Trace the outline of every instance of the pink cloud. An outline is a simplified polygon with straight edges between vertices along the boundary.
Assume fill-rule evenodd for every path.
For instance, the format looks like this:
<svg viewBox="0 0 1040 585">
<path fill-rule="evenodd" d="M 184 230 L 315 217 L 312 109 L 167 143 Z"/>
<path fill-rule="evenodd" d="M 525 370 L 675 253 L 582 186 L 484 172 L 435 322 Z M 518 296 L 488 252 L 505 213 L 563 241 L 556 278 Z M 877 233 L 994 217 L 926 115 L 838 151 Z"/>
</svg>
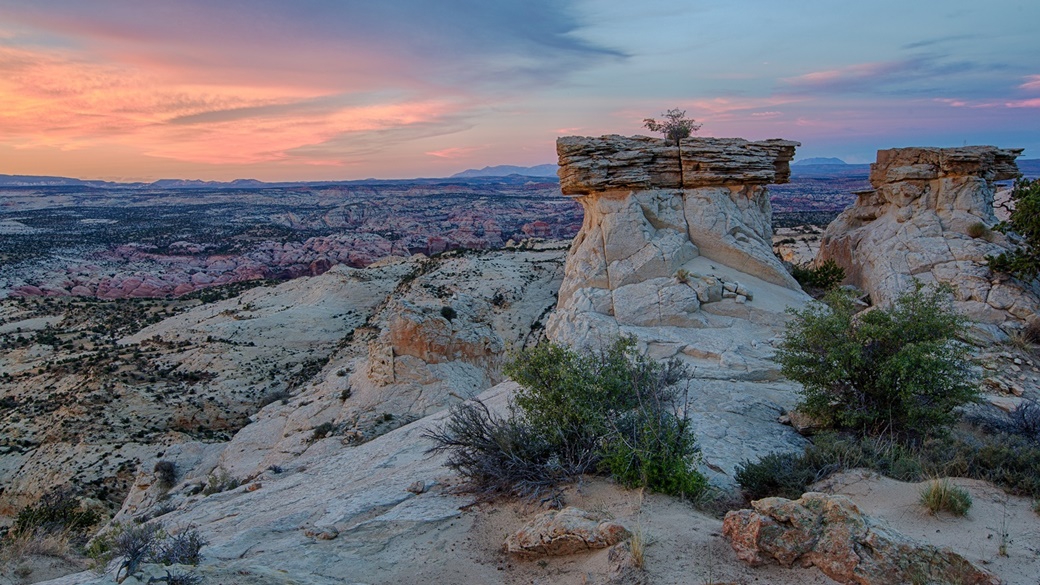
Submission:
<svg viewBox="0 0 1040 585">
<path fill-rule="evenodd" d="M 1018 85 L 1019 89 L 1030 91 L 1040 91 L 1040 75 L 1031 75 L 1026 77 L 1027 81 L 1019 86 Z"/>
<path fill-rule="evenodd" d="M 1033 98 L 1031 99 L 1010 101 L 1005 103 L 1004 105 L 1009 108 L 1040 108 L 1040 98 Z"/>
<path fill-rule="evenodd" d="M 788 84 L 799 86 L 822 86 L 835 84 L 840 82 L 859 81 L 865 80 L 888 74 L 905 68 L 906 64 L 902 62 L 873 62 L 852 65 L 836 69 L 818 71 L 783 79 Z"/>
<path fill-rule="evenodd" d="M 431 151 L 424 153 L 427 155 L 439 158 L 450 159 L 455 159 L 464 158 L 477 151 L 481 150 L 481 147 L 451 147 L 435 151 Z"/>
</svg>

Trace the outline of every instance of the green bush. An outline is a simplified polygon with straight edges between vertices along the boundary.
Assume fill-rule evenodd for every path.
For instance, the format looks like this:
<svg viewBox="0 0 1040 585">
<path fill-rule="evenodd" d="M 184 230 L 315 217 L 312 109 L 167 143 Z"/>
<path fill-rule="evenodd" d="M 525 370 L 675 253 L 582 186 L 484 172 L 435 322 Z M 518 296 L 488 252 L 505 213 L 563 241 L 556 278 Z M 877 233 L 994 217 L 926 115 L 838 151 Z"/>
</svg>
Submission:
<svg viewBox="0 0 1040 585">
<path fill-rule="evenodd" d="M 977 431 L 956 430 L 946 435 L 934 437 L 915 445 L 906 445 L 889 439 L 828 432 L 818 434 L 802 453 L 771 454 L 754 463 L 746 462 L 738 468 L 737 479 L 745 496 L 749 499 L 777 496 L 795 498 L 801 495 L 811 484 L 837 472 L 857 468 L 866 468 L 901 481 L 920 481 L 927 477 L 964 477 L 988 481 L 1015 495 L 1040 498 L 1040 444 L 1022 435 L 1000 433 L 993 434 Z"/>
<path fill-rule="evenodd" d="M 606 472 L 628 486 L 642 485 L 665 493 L 697 496 L 706 486 L 706 481 L 693 467 L 697 453 L 687 419 L 679 414 L 677 383 L 689 375 L 678 362 L 659 363 L 636 351 L 633 339 L 623 338 L 600 351 L 577 352 L 549 342 L 522 352 L 506 365 L 505 372 L 520 384 L 508 417 L 495 417 L 482 403 L 474 402 L 454 407 L 444 429 L 430 434 L 440 449 L 452 453 L 448 465 L 467 478 L 475 491 L 488 494 L 500 493 L 533 494 L 583 473 Z"/>
<path fill-rule="evenodd" d="M 824 291 L 829 291 L 839 286 L 846 276 L 844 269 L 840 266 L 832 259 L 828 259 L 818 267 L 806 268 L 794 266 L 792 270 L 792 275 L 804 288 L 811 289 L 818 289 Z"/>
<path fill-rule="evenodd" d="M 776 355 L 785 376 L 802 384 L 803 410 L 817 419 L 863 434 L 887 434 L 902 441 L 917 441 L 957 420 L 955 408 L 977 399 L 978 391 L 968 357 L 968 348 L 954 339 L 964 326 L 962 318 L 952 310 L 947 290 L 927 290 L 918 283 L 913 289 L 901 295 L 890 308 L 878 308 L 858 314 L 852 299 L 840 291 L 829 293 L 824 304 L 816 303 L 802 310 L 791 310 L 793 315 Z"/>
<path fill-rule="evenodd" d="M 1020 180 L 1016 182 L 1011 196 L 1014 208 L 1011 210 L 1009 220 L 998 225 L 997 229 L 1003 232 L 1013 232 L 1021 237 L 1020 245 L 1010 252 L 1002 253 L 996 256 L 987 257 L 989 266 L 995 271 L 1003 272 L 1027 281 L 1037 278 L 1040 273 L 1040 178 L 1032 181 Z"/>
<path fill-rule="evenodd" d="M 855 468 L 868 468 L 893 478 L 908 481 L 917 481 L 924 471 L 917 453 L 908 447 L 887 439 L 826 432 L 815 435 L 814 440 L 802 453 L 775 453 L 767 455 L 757 462 L 748 461 L 738 467 L 736 478 L 745 496 L 751 500 L 774 496 L 796 498 L 806 491 L 811 484 L 821 480 L 834 473 Z"/>
</svg>

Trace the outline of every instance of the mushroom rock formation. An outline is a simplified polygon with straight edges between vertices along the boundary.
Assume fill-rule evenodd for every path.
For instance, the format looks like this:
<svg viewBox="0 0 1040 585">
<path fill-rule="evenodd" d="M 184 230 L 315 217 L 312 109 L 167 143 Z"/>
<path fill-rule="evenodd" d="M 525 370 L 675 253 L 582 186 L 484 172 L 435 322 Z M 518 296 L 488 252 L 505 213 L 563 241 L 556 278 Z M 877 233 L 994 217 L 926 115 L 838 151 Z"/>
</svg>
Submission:
<svg viewBox="0 0 1040 585">
<path fill-rule="evenodd" d="M 1040 309 L 1036 292 L 1030 285 L 991 272 L 985 259 L 1014 247 L 1006 235 L 990 230 L 998 221 L 994 214 L 994 181 L 1011 179 L 1020 175 L 1015 161 L 1023 149 L 1002 149 L 987 145 L 955 148 L 901 148 L 878 151 L 877 162 L 872 165 L 870 179 L 873 189 L 859 193 L 856 204 L 842 213 L 825 231 L 816 263 L 833 260 L 846 270 L 846 282 L 866 290 L 875 304 L 887 304 L 910 287 L 915 279 L 925 284 L 944 283 L 953 287 L 955 308 L 999 337 L 997 326 L 1018 327 Z"/>
<path fill-rule="evenodd" d="M 562 194 L 573 196 L 584 206 L 584 223 L 569 252 L 557 310 L 548 327 L 552 338 L 578 344 L 607 331 L 594 332 L 597 315 L 611 316 L 617 325 L 695 327 L 704 325 L 699 310 L 702 304 L 729 299 L 747 302 L 752 295 L 737 282 L 683 269 L 698 256 L 778 287 L 801 291 L 799 286 L 772 252 L 771 210 L 766 184 L 787 182 L 797 142 L 774 140 L 753 142 L 741 139 L 693 138 L 682 141 L 681 148 L 660 138 L 609 136 L 598 137 L 564 137 L 557 140 Z M 577 314 L 588 317 L 582 325 L 573 322 Z"/>
</svg>

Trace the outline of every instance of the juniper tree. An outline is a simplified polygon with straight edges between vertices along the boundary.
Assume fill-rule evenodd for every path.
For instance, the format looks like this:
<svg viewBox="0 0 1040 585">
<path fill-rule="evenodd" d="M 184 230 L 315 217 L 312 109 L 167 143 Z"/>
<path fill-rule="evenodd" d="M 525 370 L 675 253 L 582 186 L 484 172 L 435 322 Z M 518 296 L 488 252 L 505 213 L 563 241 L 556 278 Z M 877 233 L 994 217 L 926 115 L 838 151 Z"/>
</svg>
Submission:
<svg viewBox="0 0 1040 585">
<path fill-rule="evenodd" d="M 682 164 L 681 141 L 689 136 L 700 128 L 702 124 L 697 124 L 694 119 L 685 119 L 686 112 L 677 108 L 669 110 L 662 114 L 663 119 L 659 121 L 653 118 L 644 118 L 644 126 L 651 131 L 661 133 L 667 141 L 674 142 L 678 149 L 679 157 L 680 189 L 684 182 Z"/>
</svg>

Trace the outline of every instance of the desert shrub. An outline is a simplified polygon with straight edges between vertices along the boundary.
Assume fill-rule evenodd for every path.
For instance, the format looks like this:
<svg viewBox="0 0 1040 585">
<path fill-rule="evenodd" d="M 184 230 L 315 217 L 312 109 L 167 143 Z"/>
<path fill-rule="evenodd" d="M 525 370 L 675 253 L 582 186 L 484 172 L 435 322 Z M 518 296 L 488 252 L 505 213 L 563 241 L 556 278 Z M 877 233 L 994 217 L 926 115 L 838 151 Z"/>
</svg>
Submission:
<svg viewBox="0 0 1040 585">
<path fill-rule="evenodd" d="M 942 511 L 950 513 L 956 516 L 964 516 L 972 505 L 972 500 L 968 491 L 955 485 L 947 478 L 930 481 L 920 492 L 920 503 L 934 515 Z"/>
<path fill-rule="evenodd" d="M 159 563 L 165 565 L 177 564 L 186 565 L 197 565 L 202 561 L 201 548 L 208 543 L 197 530 L 189 528 L 179 534 L 156 540 L 151 549 L 149 557 L 150 562 Z"/>
<path fill-rule="evenodd" d="M 87 550 L 87 554 L 94 562 L 94 569 L 103 572 L 114 559 L 120 559 L 120 564 L 116 572 L 117 582 L 138 572 L 139 565 L 146 563 L 154 563 L 166 565 L 198 565 L 202 559 L 201 549 L 208 543 L 194 528 L 189 528 L 179 534 L 170 536 L 165 530 L 160 522 L 129 526 L 117 525 L 105 535 L 100 535 L 93 540 Z"/>
<path fill-rule="evenodd" d="M 895 441 L 879 438 L 825 432 L 814 436 L 814 443 L 809 444 L 802 453 L 775 453 L 767 455 L 757 462 L 748 461 L 738 467 L 736 478 L 746 498 L 755 499 L 772 496 L 796 498 L 806 491 L 808 486 L 834 473 L 855 468 L 868 468 L 893 478 L 908 481 L 919 479 L 924 469 L 914 450 Z"/>
<path fill-rule="evenodd" d="M 1015 495 L 1040 498 L 1040 444 L 1024 436 L 1004 433 L 990 434 L 957 429 L 953 432 L 910 445 L 886 438 L 828 432 L 818 434 L 802 453 L 771 454 L 754 463 L 746 462 L 738 468 L 736 477 L 747 499 L 758 499 L 769 496 L 798 497 L 813 483 L 837 472 L 857 468 L 866 468 L 901 481 L 920 481 L 927 477 L 964 477 L 988 481 Z"/>
<path fill-rule="evenodd" d="M 207 481 L 202 490 L 203 495 L 211 495 L 237 488 L 241 484 L 241 480 L 233 477 L 224 469 L 220 469 L 217 473 L 212 473 L 208 476 Z"/>
<path fill-rule="evenodd" d="M 993 409 L 967 417 L 969 421 L 991 433 L 1001 433 L 1020 436 L 1036 442 L 1040 443 L 1040 403 L 1034 399 L 1026 399 L 1009 412 Z"/>
<path fill-rule="evenodd" d="M 168 490 L 176 484 L 176 463 L 166 460 L 160 460 L 154 464 L 153 472 L 161 488 Z"/>
<path fill-rule="evenodd" d="M 439 449 L 450 452 L 447 466 L 462 475 L 471 489 L 484 495 L 512 494 L 524 497 L 540 493 L 575 473 L 557 456 L 552 448 L 516 416 L 496 417 L 482 402 L 474 400 L 452 406 L 443 430 L 430 431 L 429 436 L 436 441 Z"/>
<path fill-rule="evenodd" d="M 826 291 L 832 290 L 842 283 L 845 277 L 845 270 L 832 259 L 828 259 L 819 266 L 806 268 L 797 266 L 792 267 L 792 276 L 805 288 Z"/>
<path fill-rule="evenodd" d="M 697 454 L 687 419 L 679 414 L 677 383 L 689 375 L 677 362 L 661 364 L 636 351 L 633 339 L 623 338 L 599 351 L 578 352 L 548 342 L 522 352 L 507 364 L 504 371 L 520 384 L 508 417 L 495 417 L 482 403 L 474 402 L 454 407 L 443 430 L 430 434 L 438 448 L 452 453 L 448 465 L 470 480 L 472 489 L 485 494 L 502 493 L 527 494 L 539 493 L 558 483 L 581 474 L 600 471 L 611 474 L 627 485 L 642 485 L 664 493 L 696 495 L 707 485 L 704 479 L 692 466 Z"/>
<path fill-rule="evenodd" d="M 818 480 L 817 472 L 808 465 L 803 454 L 797 453 L 772 453 L 763 457 L 757 462 L 747 461 L 738 467 L 736 477 L 746 498 L 752 500 L 776 496 L 797 500 L 806 490 L 806 486 Z"/>
<path fill-rule="evenodd" d="M 441 316 L 448 320 L 449 322 L 453 320 L 458 315 L 455 309 L 449 306 L 443 306 L 440 311 Z"/>
<path fill-rule="evenodd" d="M 1010 212 L 1009 221 L 998 224 L 997 229 L 1005 233 L 1012 232 L 1020 236 L 1019 245 L 1009 252 L 987 257 L 990 268 L 999 272 L 1003 272 L 1027 281 L 1034 279 L 1040 274 L 1040 178 L 1032 181 L 1020 180 L 1015 183 L 1011 197 L 1014 207 Z"/>
<path fill-rule="evenodd" d="M 978 434 L 959 432 L 946 437 L 938 437 L 923 444 L 920 450 L 923 468 L 930 476 L 967 477 L 992 482 L 1012 494 L 1040 498 L 1040 444 L 1019 435 L 999 434 Z"/>
<path fill-rule="evenodd" d="M 81 536 L 102 519 L 97 511 L 83 508 L 80 501 L 69 490 L 58 489 L 45 494 L 36 504 L 25 507 L 17 515 L 10 531 L 11 536 L 26 536 L 34 534 L 52 534 L 67 532 L 74 536 Z"/>
<path fill-rule="evenodd" d="M 259 403 L 259 407 L 262 408 L 275 402 L 280 401 L 283 405 L 288 403 L 288 401 L 291 397 L 289 390 L 281 389 L 268 394 L 263 397 Z"/>
<path fill-rule="evenodd" d="M 853 300 L 841 291 L 834 291 L 825 298 L 825 303 L 815 303 L 802 310 L 794 310 L 776 355 L 784 374 L 803 385 L 801 410 L 821 420 L 863 434 L 887 434 L 902 441 L 918 441 L 956 420 L 955 408 L 977 399 L 978 391 L 966 347 L 954 339 L 963 328 L 963 319 L 951 309 L 948 291 L 941 289 L 927 290 L 918 283 L 913 289 L 903 294 L 888 308 L 879 308 L 857 315 Z"/>
<path fill-rule="evenodd" d="M 972 238 L 978 239 L 979 238 L 986 238 L 989 236 L 990 232 L 989 228 L 982 222 L 976 222 L 971 224 L 967 228 L 967 235 Z"/>
<path fill-rule="evenodd" d="M 312 434 L 308 441 L 309 442 L 315 442 L 332 434 L 335 430 L 335 425 L 331 422 L 325 422 L 312 428 Z"/>
<path fill-rule="evenodd" d="M 1033 344 L 1040 344 L 1040 318 L 1035 318 L 1030 320 L 1022 330 L 1025 340 Z"/>
</svg>

